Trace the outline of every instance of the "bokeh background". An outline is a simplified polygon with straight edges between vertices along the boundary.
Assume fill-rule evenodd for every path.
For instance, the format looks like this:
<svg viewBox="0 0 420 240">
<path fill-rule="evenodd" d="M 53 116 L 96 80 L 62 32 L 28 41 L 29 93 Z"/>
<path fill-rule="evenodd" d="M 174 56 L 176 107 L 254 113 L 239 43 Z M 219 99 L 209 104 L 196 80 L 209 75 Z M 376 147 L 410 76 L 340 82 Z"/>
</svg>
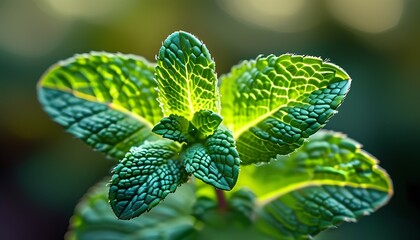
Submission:
<svg viewBox="0 0 420 240">
<path fill-rule="evenodd" d="M 66 133 L 43 112 L 37 100 L 36 83 L 44 71 L 52 64 L 75 54 L 93 50 L 139 54 L 153 61 L 163 40 L 173 31 L 184 30 L 193 33 L 205 42 L 215 60 L 218 74 L 225 73 L 242 59 L 254 58 L 260 54 L 273 54 L 291 53 L 311 55 L 327 58 L 345 69 L 353 79 L 352 88 L 338 115 L 332 118 L 325 128 L 344 132 L 364 145 L 365 149 L 379 159 L 394 181 L 395 194 L 388 205 L 356 224 L 348 223 L 320 235 L 317 239 L 416 239 L 420 234 L 420 159 L 419 155 L 420 115 L 420 1 L 408 0 L 222 0 L 215 1 L 173 0 L 148 1 L 137 0 L 0 0 L 0 214 L 0 239 L 62 239 L 75 205 L 88 188 L 109 173 L 112 163 Z"/>
</svg>

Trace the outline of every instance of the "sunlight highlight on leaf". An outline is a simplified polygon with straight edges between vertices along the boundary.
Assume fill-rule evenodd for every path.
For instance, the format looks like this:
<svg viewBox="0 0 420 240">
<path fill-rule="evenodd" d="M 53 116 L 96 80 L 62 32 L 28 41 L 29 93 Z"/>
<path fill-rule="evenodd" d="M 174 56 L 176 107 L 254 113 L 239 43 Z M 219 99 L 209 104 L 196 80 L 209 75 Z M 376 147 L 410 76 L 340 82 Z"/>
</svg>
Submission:
<svg viewBox="0 0 420 240">
<path fill-rule="evenodd" d="M 331 63 L 323 62 L 320 58 L 285 54 L 278 57 L 273 55 L 265 57 L 261 56 L 254 60 L 246 61 L 232 68 L 232 72 L 221 77 L 222 111 L 225 125 L 233 130 L 242 164 L 248 164 L 262 162 L 268 162 L 279 154 L 284 155 L 292 152 L 303 144 L 304 140 L 324 126 L 330 117 L 334 115 L 337 109 L 344 99 L 350 87 L 350 77 L 339 67 Z"/>
<path fill-rule="evenodd" d="M 155 76 L 158 83 L 158 89 L 159 93 L 158 98 L 165 116 L 172 114 L 182 116 L 189 120 L 191 120 L 196 112 L 203 110 L 210 110 L 216 113 L 220 111 L 219 95 L 217 87 L 217 80 L 215 72 L 215 64 L 208 50 L 202 42 L 192 35 L 186 32 L 180 31 L 172 34 L 164 41 L 157 59 L 158 63 Z"/>
<path fill-rule="evenodd" d="M 278 156 L 274 162 L 257 167 L 249 166 L 241 168 L 241 174 L 237 184 L 239 188 L 243 186 L 252 189 L 257 196 L 257 202 L 260 207 L 258 225 L 262 231 L 274 237 L 282 239 L 309 239 L 321 231 L 339 224 L 345 221 L 354 221 L 373 212 L 384 205 L 389 200 L 393 193 L 393 188 L 391 180 L 385 171 L 377 165 L 378 161 L 361 149 L 361 145 L 341 134 L 327 131 L 321 131 L 312 136 L 304 145 L 289 156 Z"/>
<path fill-rule="evenodd" d="M 38 84 L 38 93 L 39 99 L 45 110 L 53 120 L 64 127 L 68 132 L 81 139 L 96 150 L 103 152 L 112 157 L 119 159 L 133 146 L 137 146 L 147 139 L 152 139 L 157 137 L 151 133 L 151 128 L 162 116 L 156 99 L 157 95 L 155 88 L 156 84 L 153 78 L 154 70 L 153 65 L 142 58 L 133 55 L 113 54 L 102 52 L 92 52 L 88 54 L 81 54 L 55 64 L 44 74 Z"/>
</svg>

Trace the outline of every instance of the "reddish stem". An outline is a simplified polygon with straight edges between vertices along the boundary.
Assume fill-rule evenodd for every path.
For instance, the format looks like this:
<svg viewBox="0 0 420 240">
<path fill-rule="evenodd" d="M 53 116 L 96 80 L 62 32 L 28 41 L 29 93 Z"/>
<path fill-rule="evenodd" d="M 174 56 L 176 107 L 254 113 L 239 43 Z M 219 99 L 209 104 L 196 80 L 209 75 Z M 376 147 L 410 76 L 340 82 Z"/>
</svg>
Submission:
<svg viewBox="0 0 420 240">
<path fill-rule="evenodd" d="M 225 195 L 223 190 L 222 190 L 215 188 L 217 200 L 218 202 L 218 207 L 219 211 L 223 213 L 226 212 L 227 208 L 227 203 Z"/>
</svg>

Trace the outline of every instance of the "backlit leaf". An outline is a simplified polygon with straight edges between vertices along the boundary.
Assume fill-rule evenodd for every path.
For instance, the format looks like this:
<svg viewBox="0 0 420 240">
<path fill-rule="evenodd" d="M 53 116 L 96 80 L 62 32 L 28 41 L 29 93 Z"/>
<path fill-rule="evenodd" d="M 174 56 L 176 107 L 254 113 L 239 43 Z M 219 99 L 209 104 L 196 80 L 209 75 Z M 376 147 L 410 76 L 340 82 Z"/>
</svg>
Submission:
<svg viewBox="0 0 420 240">
<path fill-rule="evenodd" d="M 147 142 L 140 146 L 132 148 L 114 169 L 109 192 L 110 205 L 119 219 L 129 219 L 138 216 L 154 207 L 170 193 L 174 192 L 178 186 L 187 180 L 187 175 L 181 161 L 176 158 L 179 150 L 179 146 L 172 141 L 162 139 L 157 141 Z"/>
<path fill-rule="evenodd" d="M 209 110 L 201 110 L 195 113 L 190 123 L 186 118 L 172 114 L 168 117 L 164 117 L 152 130 L 153 132 L 162 136 L 165 138 L 180 142 L 181 143 L 188 143 L 192 144 L 199 141 L 204 140 L 210 135 L 214 133 L 222 121 L 221 116 Z"/>
<path fill-rule="evenodd" d="M 45 110 L 53 120 L 64 127 L 68 132 L 81 139 L 96 150 L 103 152 L 110 156 L 118 159 L 123 157 L 131 146 L 137 146 L 147 139 L 156 137 L 151 133 L 151 127 L 162 118 L 162 114 L 158 106 L 156 89 L 156 84 L 153 79 L 154 73 L 154 66 L 142 58 L 133 55 L 113 54 L 101 52 L 93 52 L 89 54 L 80 54 L 52 66 L 43 76 L 38 85 L 38 93 L 39 99 Z"/>
<path fill-rule="evenodd" d="M 195 113 L 193 117 L 192 122 L 193 126 L 197 129 L 199 136 L 199 138 L 203 139 L 210 135 L 214 133 L 221 123 L 223 119 L 220 115 L 209 110 L 202 110 L 200 111 Z"/>
<path fill-rule="evenodd" d="M 339 224 L 344 221 L 355 221 L 362 217 L 371 213 L 385 204 L 392 195 L 393 190 L 391 181 L 386 172 L 377 165 L 377 160 L 362 150 L 360 144 L 338 133 L 321 131 L 311 137 L 304 145 L 289 156 L 280 156 L 269 164 L 262 165 L 258 167 L 243 167 L 236 187 L 246 186 L 253 190 L 257 197 L 257 203 L 260 207 L 258 227 L 264 232 L 279 239 L 309 239 L 321 231 Z"/>
<path fill-rule="evenodd" d="M 218 114 L 220 107 L 219 98 L 219 94 L 216 87 L 217 81 L 214 62 L 208 50 L 204 44 L 194 36 L 187 32 L 179 31 L 172 34 L 165 40 L 158 54 L 156 72 L 155 76 L 158 83 L 158 97 L 165 116 L 173 114 L 185 117 L 187 120 L 191 120 L 196 112 L 203 110 L 210 110 Z"/>
<path fill-rule="evenodd" d="M 286 54 L 278 57 L 271 55 L 264 57 L 260 56 L 256 60 L 246 61 L 234 67 L 230 73 L 221 77 L 222 111 L 225 125 L 233 130 L 242 164 L 248 164 L 262 162 L 267 162 L 279 155 L 287 155 L 303 144 L 305 139 L 323 127 L 330 117 L 334 115 L 338 107 L 343 101 L 350 86 L 350 77 L 340 68 L 333 64 L 322 61 L 320 58 Z"/>
<path fill-rule="evenodd" d="M 131 240 L 143 239 L 158 240 L 163 240 L 194 239 L 196 232 L 195 224 L 196 220 L 190 215 L 192 207 L 195 201 L 194 194 L 194 187 L 190 184 L 185 184 L 177 189 L 175 193 L 171 194 L 160 204 L 151 211 L 129 221 L 122 221 L 116 218 L 109 204 L 108 197 L 108 190 L 107 181 L 103 181 L 94 186 L 83 198 L 76 208 L 73 216 L 70 221 L 69 230 L 66 235 L 66 240 L 118 240 L 122 239 Z"/>
<path fill-rule="evenodd" d="M 237 191 L 234 192 L 230 197 L 228 207 L 230 211 L 236 212 L 240 214 L 243 218 L 248 220 L 250 223 L 254 221 L 256 216 L 256 205 L 255 196 L 253 192 L 246 188 L 242 188 Z"/>
<path fill-rule="evenodd" d="M 194 136 L 190 134 L 191 131 L 195 131 L 188 120 L 183 117 L 172 114 L 168 117 L 164 117 L 152 130 L 153 132 L 162 136 L 162 137 L 183 143 L 183 142 L 188 143 L 194 142 Z"/>
</svg>

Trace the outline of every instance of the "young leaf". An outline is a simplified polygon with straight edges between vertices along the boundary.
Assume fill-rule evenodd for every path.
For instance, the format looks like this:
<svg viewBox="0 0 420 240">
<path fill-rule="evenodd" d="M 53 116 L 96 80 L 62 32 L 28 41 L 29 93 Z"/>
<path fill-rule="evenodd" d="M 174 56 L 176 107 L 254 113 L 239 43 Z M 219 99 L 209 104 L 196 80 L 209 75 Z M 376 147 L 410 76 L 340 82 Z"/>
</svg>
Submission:
<svg viewBox="0 0 420 240">
<path fill-rule="evenodd" d="M 321 131 L 313 136 L 300 148 L 289 156 L 279 156 L 276 161 L 257 167 L 242 167 L 241 175 L 236 186 L 247 186 L 255 192 L 260 206 L 258 227 L 264 232 L 278 239 L 309 239 L 321 231 L 339 224 L 344 221 L 355 221 L 360 218 L 371 213 L 385 204 L 393 193 L 392 183 L 386 172 L 377 165 L 377 160 L 362 150 L 360 144 L 340 134 L 326 131 Z"/>
<path fill-rule="evenodd" d="M 189 121 L 183 117 L 172 114 L 168 117 L 165 117 L 151 130 L 155 133 L 160 135 L 165 138 L 180 142 L 181 143 L 190 143 L 194 141 L 194 137 L 189 132 L 192 131 L 192 127 Z"/>
<path fill-rule="evenodd" d="M 219 98 L 219 94 L 216 86 L 217 82 L 215 71 L 215 64 L 209 52 L 203 43 L 195 37 L 187 32 L 179 31 L 172 34 L 163 42 L 163 46 L 160 49 L 157 60 L 156 72 L 155 76 L 158 84 L 158 98 L 165 116 L 172 114 L 183 116 L 188 120 L 192 119 L 195 113 L 201 110 L 210 110 L 218 114 L 220 107 Z"/>
<path fill-rule="evenodd" d="M 233 130 L 242 164 L 248 164 L 262 162 L 267 162 L 278 155 L 287 155 L 303 144 L 305 139 L 316 132 L 325 125 L 329 118 L 335 114 L 338 107 L 343 101 L 350 86 L 350 78 L 342 69 L 335 65 L 314 57 L 285 54 L 278 57 L 272 55 L 265 57 L 260 56 L 256 60 L 246 61 L 233 68 L 230 74 L 221 77 L 222 111 L 225 125 Z"/>
<path fill-rule="evenodd" d="M 153 132 L 162 136 L 165 138 L 180 142 L 181 143 L 191 143 L 206 139 L 210 135 L 214 133 L 222 121 L 221 116 L 209 110 L 200 110 L 194 114 L 193 118 L 191 122 L 186 119 L 186 118 L 172 114 L 168 117 L 164 117 L 152 130 Z"/>
<path fill-rule="evenodd" d="M 202 110 L 200 111 L 195 113 L 193 117 L 192 122 L 193 125 L 197 130 L 199 134 L 199 138 L 204 139 L 210 135 L 214 133 L 221 123 L 223 119 L 220 115 L 209 110 Z"/>
<path fill-rule="evenodd" d="M 45 73 L 38 84 L 38 93 L 39 99 L 45 110 L 53 120 L 63 126 L 68 132 L 81 139 L 96 150 L 103 152 L 110 156 L 118 159 L 122 158 L 132 145 L 137 146 L 147 139 L 154 138 L 150 128 L 163 117 L 158 107 L 157 94 L 155 90 L 156 84 L 153 79 L 154 73 L 154 66 L 142 58 L 133 55 L 113 54 L 101 52 L 93 52 L 89 54 L 81 54 L 55 64 Z"/>
<path fill-rule="evenodd" d="M 240 163 L 239 156 L 235 148 L 233 137 L 230 132 L 226 130 L 218 129 L 215 133 L 208 138 L 204 144 L 198 143 L 189 146 L 181 157 L 184 162 L 186 171 L 205 182 L 217 188 L 225 190 L 231 190 L 236 183 L 239 172 L 239 165 Z"/>
<path fill-rule="evenodd" d="M 170 193 L 174 192 L 178 186 L 188 179 L 181 161 L 175 159 L 180 148 L 172 141 L 162 139 L 157 141 L 147 142 L 138 147 L 133 147 L 113 170 L 113 174 L 109 192 L 109 197 L 111 206 L 117 217 L 121 219 L 129 219 L 138 216 L 154 207 Z"/>
<path fill-rule="evenodd" d="M 196 221 L 191 215 L 191 210 L 195 200 L 193 186 L 190 184 L 185 184 L 177 189 L 175 193 L 170 195 L 160 204 L 151 211 L 129 221 L 122 221 L 117 219 L 108 202 L 108 189 L 107 182 L 103 181 L 94 186 L 83 198 L 76 208 L 73 216 L 70 221 L 69 231 L 66 234 L 65 238 L 69 240 L 84 239 L 94 240 L 147 239 L 165 239 L 169 240 L 188 239 L 192 239 L 197 231 L 194 226 Z"/>
</svg>

